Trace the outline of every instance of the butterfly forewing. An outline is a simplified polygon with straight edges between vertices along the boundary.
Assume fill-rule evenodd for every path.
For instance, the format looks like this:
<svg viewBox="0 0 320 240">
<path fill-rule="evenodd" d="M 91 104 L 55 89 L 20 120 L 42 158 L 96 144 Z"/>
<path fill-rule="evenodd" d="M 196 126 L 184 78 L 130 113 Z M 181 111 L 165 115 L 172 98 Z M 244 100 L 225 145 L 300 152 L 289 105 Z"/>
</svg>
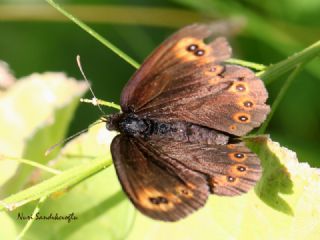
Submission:
<svg viewBox="0 0 320 240">
<path fill-rule="evenodd" d="M 212 34 L 214 28 L 204 25 L 192 25 L 181 30 L 166 41 L 148 58 L 122 91 L 121 105 L 124 110 L 131 109 L 140 116 L 163 121 L 186 121 L 205 126 L 235 135 L 242 136 L 261 124 L 265 119 L 270 109 L 265 103 L 268 95 L 262 81 L 256 77 L 252 71 L 244 67 L 222 64 L 221 62 L 230 57 L 231 51 L 229 45 L 225 39 L 220 37 L 208 43 L 203 42 L 205 38 Z"/>
<path fill-rule="evenodd" d="M 207 25 L 203 24 L 193 24 L 195 25 L 188 26 L 180 30 L 165 41 L 146 59 L 138 71 L 133 76 L 124 88 L 121 97 L 121 106 L 124 111 L 128 110 L 129 108 L 135 110 L 140 108 L 164 91 L 167 86 L 175 76 L 167 75 L 169 74 L 165 72 L 169 69 L 176 71 L 184 67 L 180 64 L 187 63 L 191 63 L 191 68 L 196 68 L 199 63 L 199 59 L 195 54 L 205 50 L 204 55 L 206 56 L 205 61 L 210 62 L 214 62 L 223 60 L 229 58 L 231 53 L 231 49 L 227 43 L 223 38 L 212 43 L 212 44 L 216 44 L 217 48 L 213 48 L 210 44 L 207 45 L 202 41 L 207 37 L 218 34 L 226 31 L 218 24 L 211 24 Z M 185 49 L 192 45 L 196 46 L 195 50 L 186 52 Z"/>
<path fill-rule="evenodd" d="M 141 116 L 159 120 L 160 121 L 185 121 L 204 126 L 239 136 L 244 135 L 254 128 L 259 126 L 265 120 L 266 116 L 269 111 L 269 107 L 265 102 L 268 95 L 262 81 L 256 77 L 252 71 L 243 67 L 230 65 L 225 66 L 209 64 L 197 68 L 195 72 L 178 80 L 182 82 L 185 80 L 185 87 L 178 88 L 178 91 L 173 88 L 169 89 L 158 96 L 136 112 Z M 221 73 L 211 77 L 206 74 L 212 68 Z"/>
</svg>

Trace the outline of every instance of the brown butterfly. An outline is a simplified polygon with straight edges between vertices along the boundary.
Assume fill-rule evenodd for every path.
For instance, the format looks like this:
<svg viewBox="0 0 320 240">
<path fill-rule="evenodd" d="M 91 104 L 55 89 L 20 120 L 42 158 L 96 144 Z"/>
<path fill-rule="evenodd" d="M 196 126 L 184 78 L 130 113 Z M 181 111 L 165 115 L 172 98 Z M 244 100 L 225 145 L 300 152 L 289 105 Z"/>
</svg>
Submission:
<svg viewBox="0 0 320 240">
<path fill-rule="evenodd" d="M 223 64 L 224 60 L 230 58 L 231 49 L 225 38 L 219 37 L 208 43 L 204 41 L 215 33 L 211 25 L 195 24 L 182 29 L 169 38 L 152 53 L 130 80 L 123 90 L 121 97 L 122 113 L 106 116 L 107 128 L 121 133 L 113 139 L 111 150 L 117 174 L 124 191 L 136 208 L 149 217 L 166 221 L 175 221 L 188 215 L 203 206 L 206 202 L 210 193 L 225 196 L 233 196 L 245 193 L 260 179 L 261 169 L 257 155 L 250 151 L 238 137 L 244 135 L 264 121 L 269 111 L 269 106 L 265 103 L 268 95 L 263 83 L 251 70 L 240 66 Z"/>
</svg>

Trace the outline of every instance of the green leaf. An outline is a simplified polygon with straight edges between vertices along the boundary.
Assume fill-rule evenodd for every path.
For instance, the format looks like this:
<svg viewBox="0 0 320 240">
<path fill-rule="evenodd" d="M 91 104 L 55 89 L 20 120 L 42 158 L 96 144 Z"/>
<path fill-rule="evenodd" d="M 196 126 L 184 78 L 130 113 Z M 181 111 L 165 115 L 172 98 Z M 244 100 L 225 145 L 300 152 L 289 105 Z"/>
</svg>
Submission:
<svg viewBox="0 0 320 240">
<path fill-rule="evenodd" d="M 12 157 L 20 157 L 36 161 L 43 164 L 47 163 L 56 153 L 53 154 L 49 157 L 45 157 L 44 154 L 47 148 L 64 138 L 67 129 L 80 98 L 88 88 L 86 82 L 79 82 L 72 78 L 68 78 L 62 73 L 46 73 L 42 74 L 33 74 L 18 81 L 0 96 L 0 107 L 2 110 L 0 113 L 0 154 Z M 25 165 L 18 166 L 11 161 L 9 163 L 1 160 L 0 172 L 6 175 L 0 182 L 4 182 L 10 178 L 1 189 L 1 197 L 20 190 L 25 185 L 33 169 L 32 167 Z"/>
<path fill-rule="evenodd" d="M 104 45 L 124 60 L 135 68 L 139 68 L 140 65 L 133 59 L 114 45 L 111 42 L 104 38 L 99 34 L 87 25 L 66 11 L 58 5 L 58 4 L 51 0 L 46 0 L 48 3 L 58 11 L 64 15 L 93 37 Z"/>
<path fill-rule="evenodd" d="M 49 224 L 45 221 L 34 221 L 32 227 L 25 235 L 37 239 L 46 239 L 50 230 L 51 236 L 58 236 L 63 239 L 77 239 L 81 238 L 106 239 L 122 239 L 126 235 L 130 228 L 134 217 L 134 209 L 128 201 L 124 201 L 125 197 L 119 184 L 113 167 L 105 168 L 110 165 L 111 159 L 109 150 L 111 141 L 115 133 L 108 132 L 102 122 L 89 129 L 89 132 L 81 135 L 72 141 L 63 148 L 60 154 L 54 161 L 53 167 L 66 170 L 59 174 L 1 201 L 2 207 L 11 208 L 18 207 L 19 204 L 25 204 L 29 201 L 38 199 L 44 196 L 51 194 L 51 198 L 44 203 L 39 212 L 40 215 L 46 216 L 57 213 L 61 216 L 66 216 L 73 213 L 78 219 L 72 222 L 72 224 L 66 224 L 67 221 L 54 221 Z M 33 205 L 28 205 L 9 213 L 13 219 L 17 219 L 18 214 L 22 213 L 26 216 L 32 215 L 33 209 Z M 26 221 L 17 220 L 16 224 L 22 228 Z M 74 185 L 86 179 L 88 179 L 75 187 Z"/>
<path fill-rule="evenodd" d="M 0 235 L 1 239 L 16 239 L 14 238 L 18 235 L 18 231 L 16 228 L 15 220 L 10 218 L 6 213 L 2 212 L 0 212 L 0 222 L 1 226 L 6 226 L 0 228 Z"/>
<path fill-rule="evenodd" d="M 318 239 L 320 232 L 320 207 L 319 203 L 320 199 L 320 178 L 318 170 L 310 168 L 308 164 L 298 162 L 295 153 L 268 139 L 261 137 L 250 145 L 255 148 L 261 160 L 264 167 L 264 175 L 255 189 L 259 196 L 253 191 L 238 197 L 221 197 L 212 195 L 204 208 L 185 219 L 175 223 L 164 223 L 152 220 L 140 214 L 138 214 L 132 231 L 128 239 L 132 240 L 141 239 L 153 239 L 157 240 L 170 238 L 175 240 L 184 239 L 264 239 Z M 288 206 L 292 211 L 292 215 L 284 213 Z"/>
<path fill-rule="evenodd" d="M 95 239 L 121 239 L 128 234 L 128 239 L 167 239 L 169 233 L 171 239 L 208 239 L 213 237 L 217 239 L 256 239 L 258 235 L 260 239 L 316 239 L 320 233 L 320 191 L 319 187 L 320 181 L 319 171 L 310 167 L 305 163 L 299 163 L 295 153 L 285 148 L 265 137 L 257 137 L 247 141 L 249 146 L 259 155 L 264 170 L 262 178 L 253 191 L 238 197 L 221 197 L 212 195 L 205 207 L 186 218 L 176 223 L 166 223 L 152 220 L 139 213 L 134 219 L 134 210 L 130 203 L 123 194 L 117 180 L 114 169 L 110 167 L 93 176 L 59 198 L 48 201 L 40 212 L 46 216 L 53 211 L 58 212 L 62 215 L 74 212 L 79 219 L 70 224 L 58 222 L 50 224 L 36 221 L 32 227 L 33 239 L 44 239 L 50 228 L 51 233 L 64 239 L 77 239 L 91 235 Z M 106 155 L 113 135 L 106 131 L 104 127 L 98 125 L 88 133 L 81 136 L 67 146 L 57 161 L 57 166 L 68 166 L 72 160 L 73 164 L 80 162 L 94 164 L 93 156 Z M 106 142 L 100 146 L 99 142 L 104 141 Z"/>
<path fill-rule="evenodd" d="M 122 191 L 113 167 L 112 165 L 107 168 L 100 168 L 100 172 L 92 176 L 87 173 L 86 176 L 91 176 L 90 178 L 65 193 L 60 197 L 48 200 L 41 211 L 44 215 L 57 211 L 61 214 L 74 212 L 78 219 L 70 224 L 63 222 L 52 223 L 54 227 L 53 235 L 56 235 L 63 239 L 95 239 L 99 240 L 112 239 L 124 239 L 131 226 L 134 216 L 134 208 L 127 200 Z M 75 139 L 62 149 L 60 156 L 56 160 L 55 166 L 60 169 L 64 169 L 74 166 L 87 164 L 89 166 L 93 165 L 96 157 L 101 160 L 110 164 L 111 160 L 110 151 L 110 145 L 115 133 L 107 131 L 104 123 L 100 123 L 90 128 L 88 134 L 83 134 Z M 46 223 L 36 222 L 33 227 L 39 239 L 45 238 L 48 231 L 53 227 Z"/>
</svg>

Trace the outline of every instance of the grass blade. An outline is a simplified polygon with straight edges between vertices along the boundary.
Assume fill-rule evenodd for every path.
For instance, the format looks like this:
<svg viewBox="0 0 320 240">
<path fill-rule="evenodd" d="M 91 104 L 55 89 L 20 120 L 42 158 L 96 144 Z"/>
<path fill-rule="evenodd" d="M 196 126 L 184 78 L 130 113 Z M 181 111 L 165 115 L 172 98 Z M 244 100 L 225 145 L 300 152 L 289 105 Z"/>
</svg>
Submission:
<svg viewBox="0 0 320 240">
<path fill-rule="evenodd" d="M 10 196 L 0 201 L 0 211 L 5 209 L 12 210 L 27 203 L 31 201 L 36 200 L 49 195 L 55 192 L 64 190 L 84 180 L 94 174 L 104 169 L 112 164 L 111 156 L 109 152 L 109 156 L 103 157 L 103 159 L 99 158 L 82 165 L 67 170 L 62 173 L 40 183 L 17 193 Z"/>
<path fill-rule="evenodd" d="M 139 68 L 140 64 L 133 59 L 114 45 L 99 34 L 87 25 L 66 11 L 53 1 L 51 0 L 46 0 L 49 4 L 69 19 L 75 23 L 81 28 L 112 51 L 136 69 Z"/>
<path fill-rule="evenodd" d="M 267 68 L 267 70 L 258 75 L 264 80 L 266 84 L 269 84 L 274 80 L 278 78 L 285 73 L 291 70 L 301 64 L 304 64 L 318 56 L 320 53 L 320 41 L 318 41 L 313 44 L 299 52 L 290 56 L 289 58 L 271 66 Z"/>
<path fill-rule="evenodd" d="M 304 65 L 304 64 L 302 65 L 298 65 L 294 70 L 289 76 L 283 85 L 281 89 L 273 103 L 271 109 L 271 111 L 268 116 L 266 120 L 259 129 L 257 133 L 258 134 L 262 134 L 264 133 L 276 110 L 288 89 L 292 82 L 300 72 L 302 69 Z"/>
</svg>

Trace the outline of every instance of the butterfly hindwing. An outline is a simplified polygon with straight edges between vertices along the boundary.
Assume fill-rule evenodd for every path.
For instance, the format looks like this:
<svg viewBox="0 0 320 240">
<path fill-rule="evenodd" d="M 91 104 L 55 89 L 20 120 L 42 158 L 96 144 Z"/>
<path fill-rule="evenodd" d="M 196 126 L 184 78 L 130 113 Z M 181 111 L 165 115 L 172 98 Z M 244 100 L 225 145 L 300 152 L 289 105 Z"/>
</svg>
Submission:
<svg viewBox="0 0 320 240">
<path fill-rule="evenodd" d="M 165 161 L 159 156 L 154 156 L 152 153 L 148 154 L 148 150 L 142 149 L 137 144 L 134 139 L 123 135 L 118 135 L 113 141 L 111 147 L 112 155 L 119 180 L 124 190 L 135 207 L 148 216 L 157 219 L 167 221 L 175 221 L 184 217 L 204 205 L 209 195 L 209 191 L 206 180 L 203 176 L 188 169 L 178 163 L 170 167 L 161 166 Z"/>
<path fill-rule="evenodd" d="M 207 184 L 210 188 L 211 192 L 218 195 L 229 196 L 240 195 L 250 190 L 260 178 L 261 174 L 261 169 L 260 162 L 256 154 L 250 150 L 241 142 L 232 144 L 220 145 L 215 144 L 182 142 L 171 139 L 155 139 L 157 140 L 140 141 L 138 142 L 151 151 L 156 155 L 166 156 L 167 160 L 163 164 L 166 166 L 173 164 L 181 164 L 185 166 L 190 170 L 200 173 L 207 178 Z M 172 162 L 174 158 L 174 163 Z"/>
</svg>

